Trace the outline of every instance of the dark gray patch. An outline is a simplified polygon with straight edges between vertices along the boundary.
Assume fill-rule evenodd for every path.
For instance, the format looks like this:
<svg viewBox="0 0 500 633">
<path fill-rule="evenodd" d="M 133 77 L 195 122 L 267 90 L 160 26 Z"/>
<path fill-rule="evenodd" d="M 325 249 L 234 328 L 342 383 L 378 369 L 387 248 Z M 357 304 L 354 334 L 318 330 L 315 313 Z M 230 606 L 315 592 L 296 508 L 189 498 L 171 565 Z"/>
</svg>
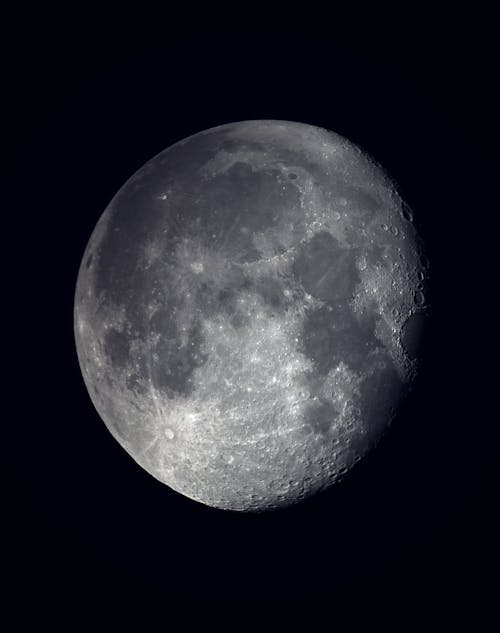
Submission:
<svg viewBox="0 0 500 633">
<path fill-rule="evenodd" d="M 236 296 L 236 291 L 232 289 L 228 288 L 224 288 L 217 293 L 217 299 L 220 305 L 225 307 L 233 304 L 235 300 Z"/>
<path fill-rule="evenodd" d="M 409 317 L 403 326 L 401 334 L 401 342 L 405 351 L 410 358 L 415 358 L 417 357 L 420 344 L 425 327 L 426 319 L 422 313 L 415 313 Z"/>
<path fill-rule="evenodd" d="M 217 235 L 217 243 L 221 243 L 241 261 L 253 261 L 261 256 L 255 257 L 256 251 L 252 241 L 252 232 L 263 232 L 272 227 L 277 227 L 284 217 L 289 221 L 293 220 L 293 210 L 298 214 L 300 209 L 300 193 L 294 188 L 283 189 L 280 181 L 281 171 L 277 169 L 262 169 L 254 170 L 250 164 L 243 162 L 237 162 L 226 171 L 211 178 L 203 192 L 203 202 L 198 212 L 204 233 L 208 236 Z"/>
<path fill-rule="evenodd" d="M 234 315 L 237 310 L 236 301 L 237 301 L 238 293 L 237 291 L 229 288 L 224 288 L 217 293 L 217 304 L 220 312 L 224 313 L 228 316 Z"/>
<path fill-rule="evenodd" d="M 333 423 L 338 416 L 338 413 L 335 409 L 332 404 L 324 400 L 310 404 L 304 415 L 304 422 L 312 428 L 313 432 L 324 435 L 329 431 Z"/>
<path fill-rule="evenodd" d="M 196 304 L 205 316 L 210 316 L 220 311 L 220 304 L 217 291 L 212 283 L 208 282 L 203 282 L 196 287 Z"/>
<path fill-rule="evenodd" d="M 87 258 L 85 265 L 86 269 L 89 269 L 90 265 L 91 266 L 93 258 L 93 254 L 91 252 Z"/>
<path fill-rule="evenodd" d="M 162 167 L 161 173 L 167 174 L 174 180 L 185 182 L 199 179 L 199 170 L 210 160 L 214 157 L 223 144 L 227 132 L 223 130 L 212 130 L 201 134 L 197 134 L 187 138 L 180 142 L 167 148 L 159 155 L 149 162 Z"/>
<path fill-rule="evenodd" d="M 359 401 L 362 412 L 362 418 L 367 432 L 370 439 L 377 439 L 390 421 L 391 410 L 395 408 L 404 394 L 404 386 L 396 370 L 392 361 L 389 357 L 384 357 L 384 367 L 376 368 L 374 372 L 365 377 L 360 386 L 360 397 Z"/>
<path fill-rule="evenodd" d="M 423 253 L 421 253 L 419 259 L 421 264 L 423 268 L 427 269 L 426 270 L 430 267 L 430 263 L 428 257 Z"/>
<path fill-rule="evenodd" d="M 214 131 L 214 134 L 223 134 L 224 136 L 221 140 L 219 148 L 229 153 L 234 152 L 239 153 L 246 150 L 250 153 L 259 153 L 263 156 L 268 154 L 268 149 L 266 144 L 258 141 L 249 139 L 248 137 L 244 139 L 234 138 L 230 135 L 237 135 L 239 126 L 236 124 L 228 124 L 222 131 L 218 130 Z"/>
<path fill-rule="evenodd" d="M 192 375 L 195 369 L 203 365 L 207 359 L 207 355 L 202 353 L 201 348 L 204 341 L 200 325 L 196 321 L 190 328 L 186 345 L 182 345 L 181 333 L 171 320 L 168 327 L 164 327 L 159 341 L 152 349 L 151 366 L 150 370 L 153 381 L 158 388 L 165 390 L 170 397 L 180 394 L 187 396 L 193 391 Z"/>
<path fill-rule="evenodd" d="M 367 315 L 363 322 L 359 323 L 348 306 L 337 306 L 330 310 L 326 307 L 322 307 L 307 314 L 302 329 L 301 344 L 303 353 L 314 362 L 316 370 L 323 375 L 327 374 L 330 369 L 338 365 L 341 361 L 346 363 L 351 369 L 360 370 L 365 366 L 369 352 L 377 348 L 380 344 L 374 335 L 375 319 L 374 315 Z"/>
<path fill-rule="evenodd" d="M 280 308 L 284 304 L 283 284 L 275 278 L 269 277 L 259 279 L 256 283 L 255 290 L 262 298 L 264 303 L 276 309 Z"/>
<path fill-rule="evenodd" d="M 378 214 L 381 206 L 379 200 L 369 193 L 361 189 L 357 189 L 352 191 L 351 195 L 349 196 L 352 208 L 360 210 L 363 214 L 368 214 L 374 216 Z"/>
<path fill-rule="evenodd" d="M 131 290 L 144 285 L 144 274 L 140 273 L 139 263 L 142 259 L 144 246 L 157 232 L 158 223 L 161 218 L 158 207 L 151 198 L 151 193 L 143 188 L 138 191 L 120 196 L 107 230 L 99 247 L 99 261 L 96 270 L 96 294 L 105 291 L 112 302 L 117 303 L 123 303 L 124 298 Z"/>
<path fill-rule="evenodd" d="M 298 177 L 296 173 L 291 172 L 288 174 L 288 178 L 292 180 L 298 179 L 296 178 Z"/>
<path fill-rule="evenodd" d="M 336 239 L 329 233 L 324 231 L 314 235 L 310 241 L 303 245 L 293 264 L 293 271 L 298 280 L 300 280 L 305 290 L 315 297 L 332 304 L 345 304 L 353 295 L 356 285 L 360 280 L 355 261 L 356 250 L 352 249 L 344 249 Z"/>
<path fill-rule="evenodd" d="M 130 360 L 129 339 L 126 333 L 111 329 L 104 335 L 104 350 L 111 364 L 114 368 L 124 368 Z"/>
</svg>

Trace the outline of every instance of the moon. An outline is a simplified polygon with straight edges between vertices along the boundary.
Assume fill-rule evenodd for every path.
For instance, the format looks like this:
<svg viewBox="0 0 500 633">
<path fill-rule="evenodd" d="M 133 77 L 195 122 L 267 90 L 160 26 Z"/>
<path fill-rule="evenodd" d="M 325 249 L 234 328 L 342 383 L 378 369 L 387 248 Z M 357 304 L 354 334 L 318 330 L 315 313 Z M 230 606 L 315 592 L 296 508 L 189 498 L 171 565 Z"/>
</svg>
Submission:
<svg viewBox="0 0 500 633">
<path fill-rule="evenodd" d="M 386 172 L 357 146 L 333 132 L 302 123 L 256 119 L 223 125 L 197 133 L 171 146 L 150 160 L 123 185 L 100 217 L 84 252 L 77 280 L 74 307 L 75 342 L 83 378 L 95 408 L 113 436 L 142 468 L 178 493 L 214 508 L 239 511 L 259 511 L 289 506 L 337 483 L 375 446 L 389 427 L 418 373 L 421 333 L 427 314 L 428 262 L 409 207 Z"/>
</svg>

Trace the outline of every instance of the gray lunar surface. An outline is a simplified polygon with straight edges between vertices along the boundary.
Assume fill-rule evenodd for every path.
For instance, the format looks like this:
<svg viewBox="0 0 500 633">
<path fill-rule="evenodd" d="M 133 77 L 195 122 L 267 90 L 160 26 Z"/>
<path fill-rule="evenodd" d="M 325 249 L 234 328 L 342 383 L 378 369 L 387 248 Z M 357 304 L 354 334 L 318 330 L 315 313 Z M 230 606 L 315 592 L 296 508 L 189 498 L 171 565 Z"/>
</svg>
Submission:
<svg viewBox="0 0 500 633">
<path fill-rule="evenodd" d="M 151 475 L 191 499 L 222 509 L 252 511 L 287 506 L 336 483 L 376 444 L 394 417 L 417 372 L 421 328 L 426 311 L 427 260 L 412 221 L 412 213 L 385 172 L 356 146 L 332 132 L 300 123 L 263 120 L 229 124 L 203 131 L 171 146 L 148 162 L 121 188 L 102 215 L 88 243 L 79 271 L 74 304 L 75 339 L 83 378 L 96 409 L 118 443 Z"/>
</svg>

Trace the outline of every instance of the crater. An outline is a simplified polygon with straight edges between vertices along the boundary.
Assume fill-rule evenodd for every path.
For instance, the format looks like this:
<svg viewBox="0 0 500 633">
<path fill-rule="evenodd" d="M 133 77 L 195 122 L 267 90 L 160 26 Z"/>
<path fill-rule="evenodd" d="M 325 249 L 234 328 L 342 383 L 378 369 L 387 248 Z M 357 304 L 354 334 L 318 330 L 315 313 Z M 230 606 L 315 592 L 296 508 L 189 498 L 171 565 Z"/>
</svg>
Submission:
<svg viewBox="0 0 500 633">
<path fill-rule="evenodd" d="M 425 296 L 421 290 L 417 290 L 414 294 L 413 296 L 415 305 L 419 307 L 421 307 L 425 305 Z"/>
<path fill-rule="evenodd" d="M 250 318 L 245 314 L 239 311 L 237 311 L 231 316 L 230 321 L 231 325 L 236 329 L 239 329 L 250 325 Z"/>
<path fill-rule="evenodd" d="M 413 214 L 411 210 L 411 209 L 407 203 L 403 202 L 401 209 L 401 214 L 404 219 L 409 222 L 413 222 Z"/>
</svg>

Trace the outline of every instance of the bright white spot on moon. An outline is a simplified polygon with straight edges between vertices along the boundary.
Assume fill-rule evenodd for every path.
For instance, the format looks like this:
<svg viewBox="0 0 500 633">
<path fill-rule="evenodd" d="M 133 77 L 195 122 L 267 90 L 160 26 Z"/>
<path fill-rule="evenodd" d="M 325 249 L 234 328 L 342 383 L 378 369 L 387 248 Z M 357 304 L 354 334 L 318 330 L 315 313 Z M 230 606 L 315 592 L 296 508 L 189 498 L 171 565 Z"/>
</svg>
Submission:
<svg viewBox="0 0 500 633">
<path fill-rule="evenodd" d="M 203 263 L 199 262 L 195 262 L 191 264 L 191 269 L 196 273 L 201 273 L 204 271 L 204 267 Z"/>
<path fill-rule="evenodd" d="M 175 437 L 175 433 L 174 432 L 171 428 L 167 427 L 164 432 L 165 435 L 167 439 L 171 440 Z"/>
<path fill-rule="evenodd" d="M 77 322 L 78 324 L 78 329 L 81 334 L 82 334 L 85 328 L 85 323 L 83 319 L 79 317 Z"/>
</svg>

